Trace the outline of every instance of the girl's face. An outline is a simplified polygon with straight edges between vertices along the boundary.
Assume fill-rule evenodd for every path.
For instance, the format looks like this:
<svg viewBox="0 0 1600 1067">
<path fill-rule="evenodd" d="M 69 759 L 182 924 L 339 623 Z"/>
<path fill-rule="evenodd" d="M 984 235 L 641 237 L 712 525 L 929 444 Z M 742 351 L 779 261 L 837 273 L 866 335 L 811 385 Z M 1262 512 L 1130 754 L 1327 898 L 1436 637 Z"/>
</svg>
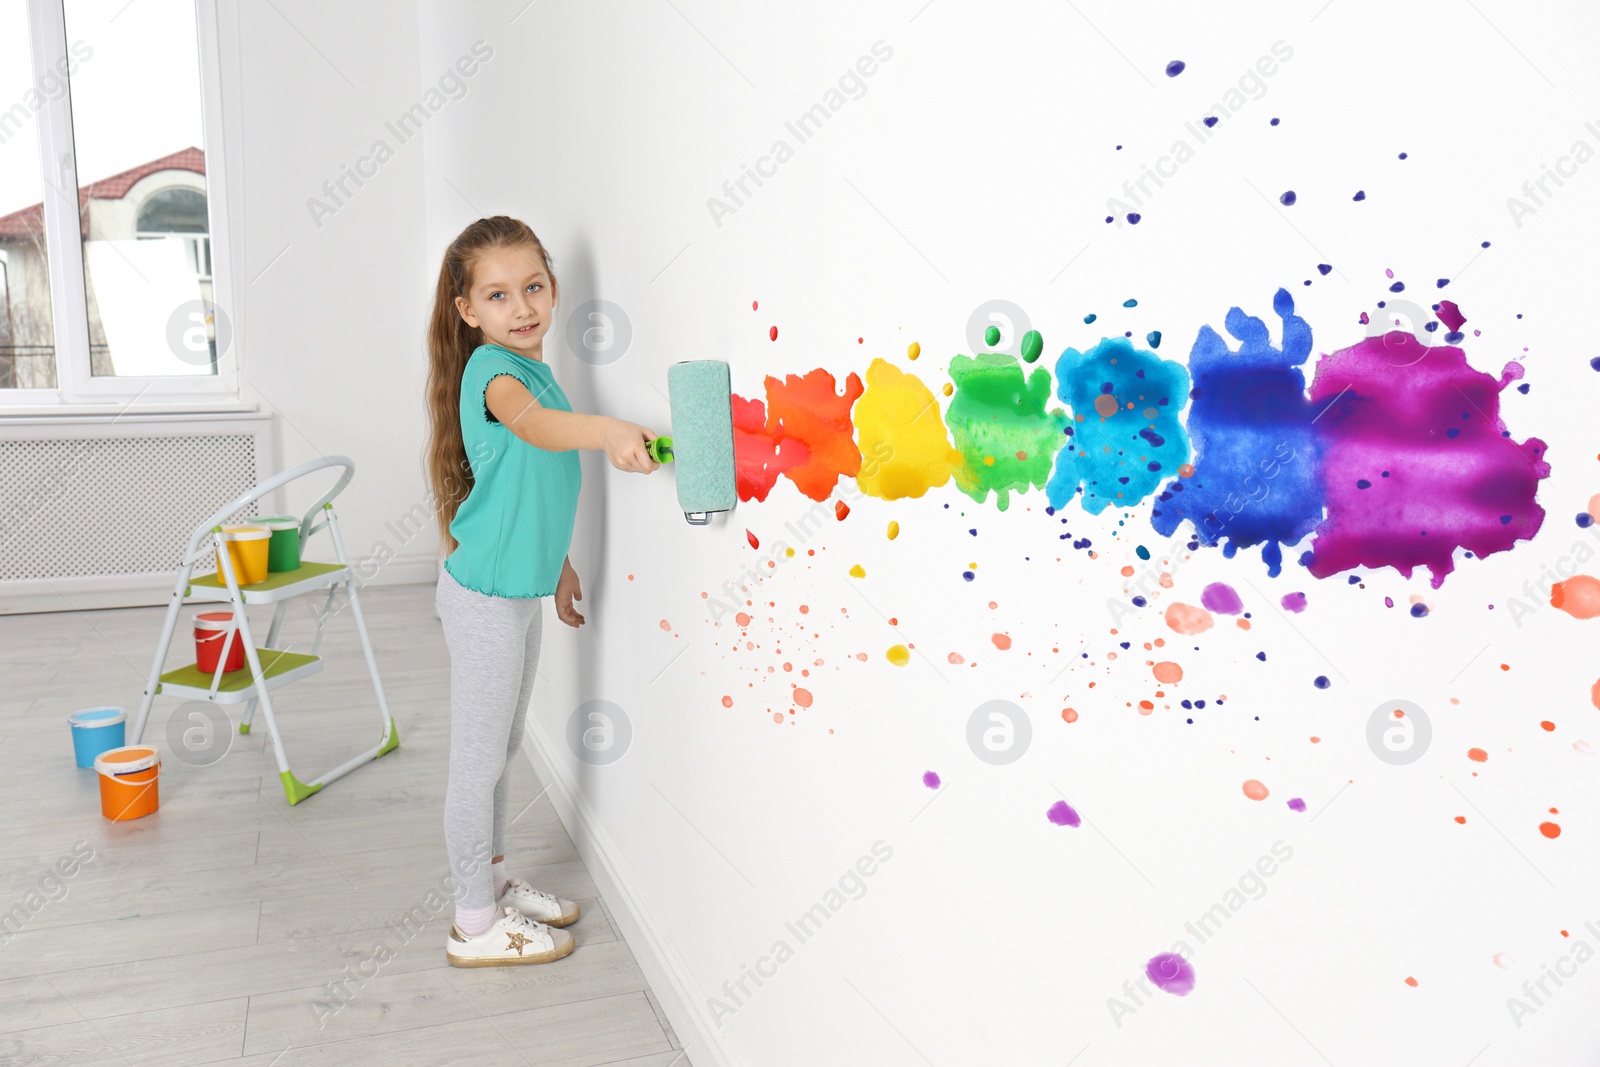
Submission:
<svg viewBox="0 0 1600 1067">
<path fill-rule="evenodd" d="M 465 323 L 482 330 L 485 340 L 542 362 L 542 342 L 553 318 L 553 294 L 549 277 L 538 250 L 531 246 L 494 248 L 480 255 L 471 268 L 472 284 L 466 297 L 458 297 L 455 303 Z"/>
</svg>

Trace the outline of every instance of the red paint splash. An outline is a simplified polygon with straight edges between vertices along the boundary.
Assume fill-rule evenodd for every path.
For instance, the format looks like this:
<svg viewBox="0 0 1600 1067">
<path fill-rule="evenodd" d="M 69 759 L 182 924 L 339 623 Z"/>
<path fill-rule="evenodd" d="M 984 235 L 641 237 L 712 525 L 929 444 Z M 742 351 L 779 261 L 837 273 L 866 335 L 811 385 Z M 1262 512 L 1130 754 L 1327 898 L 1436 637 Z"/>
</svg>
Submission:
<svg viewBox="0 0 1600 1067">
<path fill-rule="evenodd" d="M 747 529 L 747 541 L 752 549 L 759 549 L 760 544 L 758 539 L 751 531 Z"/>
<path fill-rule="evenodd" d="M 850 507 L 842 500 L 835 502 L 835 512 L 837 521 L 843 521 L 850 513 Z"/>
<path fill-rule="evenodd" d="M 769 331 L 769 336 L 770 340 L 776 342 L 778 335 L 778 328 L 774 324 Z"/>
<path fill-rule="evenodd" d="M 809 458 L 809 451 L 804 442 L 786 438 L 781 439 L 767 429 L 766 403 L 760 400 L 747 400 L 735 394 L 732 399 L 737 494 L 741 501 L 764 501 L 775 482 L 788 468 Z"/>
</svg>

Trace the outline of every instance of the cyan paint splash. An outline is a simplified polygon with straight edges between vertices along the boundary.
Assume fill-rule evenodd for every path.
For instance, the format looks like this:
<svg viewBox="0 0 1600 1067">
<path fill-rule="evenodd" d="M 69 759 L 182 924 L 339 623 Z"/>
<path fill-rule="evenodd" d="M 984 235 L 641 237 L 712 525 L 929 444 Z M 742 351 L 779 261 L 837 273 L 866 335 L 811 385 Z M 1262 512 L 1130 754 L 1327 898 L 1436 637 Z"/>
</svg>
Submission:
<svg viewBox="0 0 1600 1067">
<path fill-rule="evenodd" d="M 1273 307 L 1281 322 L 1281 347 L 1273 347 L 1266 323 L 1234 306 L 1225 317 L 1226 330 L 1240 345 L 1236 352 L 1210 325 L 1202 326 L 1190 353 L 1191 399 L 1187 428 L 1196 457 L 1192 477 L 1171 479 L 1152 508 L 1152 527 L 1170 537 L 1184 520 L 1190 522 L 1199 543 L 1221 546 L 1230 559 L 1242 547 L 1262 546 L 1261 556 L 1273 577 L 1281 572 L 1283 545 L 1294 545 L 1313 531 L 1323 514 L 1320 449 L 1314 424 L 1318 410 L 1308 398 L 1302 365 L 1311 353 L 1312 333 L 1309 324 L 1295 314 L 1292 296 L 1281 287 L 1274 296 Z"/>
<path fill-rule="evenodd" d="M 1106 338 L 1085 353 L 1068 347 L 1056 362 L 1057 396 L 1068 404 L 1073 415 L 1046 491 L 1053 508 L 1060 509 L 1082 488 L 1081 506 L 1090 514 L 1100 514 L 1107 506 L 1130 507 L 1152 495 L 1165 477 L 1172 477 L 1190 457 L 1189 438 L 1179 415 L 1187 403 L 1190 381 L 1188 371 L 1181 365 L 1135 347 L 1125 338 Z"/>
<path fill-rule="evenodd" d="M 1325 414 L 1317 421 L 1329 513 L 1301 560 L 1318 579 L 1358 567 L 1392 567 L 1408 578 L 1417 566 L 1429 568 L 1433 589 L 1452 571 L 1457 548 L 1481 557 L 1509 550 L 1518 541 L 1534 537 L 1546 513 L 1534 500 L 1540 483 L 1550 472 L 1542 439 L 1514 440 L 1500 416 L 1500 393 L 1524 374 L 1520 363 L 1508 362 L 1499 378 L 1470 367 L 1462 349 L 1449 345 L 1427 346 L 1408 332 L 1396 330 L 1319 358 L 1312 390 L 1312 404 Z"/>
</svg>

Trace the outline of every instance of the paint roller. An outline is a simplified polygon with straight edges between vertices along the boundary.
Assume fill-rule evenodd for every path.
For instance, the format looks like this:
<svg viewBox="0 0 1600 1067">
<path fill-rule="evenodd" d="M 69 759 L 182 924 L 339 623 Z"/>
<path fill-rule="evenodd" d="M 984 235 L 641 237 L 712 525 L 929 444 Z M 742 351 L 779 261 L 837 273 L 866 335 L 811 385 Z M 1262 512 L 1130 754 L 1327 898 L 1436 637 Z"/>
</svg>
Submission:
<svg viewBox="0 0 1600 1067">
<path fill-rule="evenodd" d="M 736 480 L 732 425 L 730 370 L 726 362 L 715 360 L 693 360 L 674 363 L 668 369 L 668 387 L 672 436 L 659 436 L 646 445 L 652 459 L 660 464 L 676 463 L 678 500 L 688 524 L 708 525 L 711 513 L 732 510 L 736 500 Z"/>
</svg>

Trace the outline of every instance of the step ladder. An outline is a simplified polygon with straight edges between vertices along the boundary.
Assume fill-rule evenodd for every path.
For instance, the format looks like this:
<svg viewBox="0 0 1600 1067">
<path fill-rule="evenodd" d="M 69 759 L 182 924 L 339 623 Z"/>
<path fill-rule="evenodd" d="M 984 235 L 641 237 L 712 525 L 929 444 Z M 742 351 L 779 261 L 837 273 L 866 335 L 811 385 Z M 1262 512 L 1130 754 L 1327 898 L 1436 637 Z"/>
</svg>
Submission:
<svg viewBox="0 0 1600 1067">
<path fill-rule="evenodd" d="M 388 707 L 359 602 L 357 588 L 331 502 L 353 478 L 353 462 L 345 456 L 328 456 L 307 462 L 266 480 L 218 510 L 192 532 L 179 570 L 139 709 L 128 736 L 127 744 L 139 744 L 156 695 L 227 705 L 245 703 L 239 733 L 249 734 L 258 702 L 271 739 L 287 801 L 293 806 L 361 765 L 381 757 L 399 746 L 397 729 Z M 322 670 L 319 648 L 336 599 L 342 588 L 360 636 L 377 701 L 379 728 L 377 744 L 317 778 L 302 782 L 291 768 L 274 713 L 271 692 Z M 290 482 L 330 467 L 343 468 L 337 482 L 306 514 L 298 530 L 302 562 L 296 570 L 270 573 L 264 581 L 240 587 L 222 531 L 224 521 Z M 216 673 L 207 675 L 194 664 L 167 671 L 163 670 L 185 600 L 231 605 L 235 627 L 226 633 Z M 294 599 L 326 591 L 309 655 L 276 647 L 289 603 Z M 277 604 L 264 646 L 255 645 L 245 607 L 270 603 Z M 306 562 L 303 556 L 310 537 L 326 527 L 338 562 Z M 233 642 L 242 641 L 247 669 L 223 672 Z M 220 571 L 192 579 L 196 563 L 215 551 Z"/>
</svg>

